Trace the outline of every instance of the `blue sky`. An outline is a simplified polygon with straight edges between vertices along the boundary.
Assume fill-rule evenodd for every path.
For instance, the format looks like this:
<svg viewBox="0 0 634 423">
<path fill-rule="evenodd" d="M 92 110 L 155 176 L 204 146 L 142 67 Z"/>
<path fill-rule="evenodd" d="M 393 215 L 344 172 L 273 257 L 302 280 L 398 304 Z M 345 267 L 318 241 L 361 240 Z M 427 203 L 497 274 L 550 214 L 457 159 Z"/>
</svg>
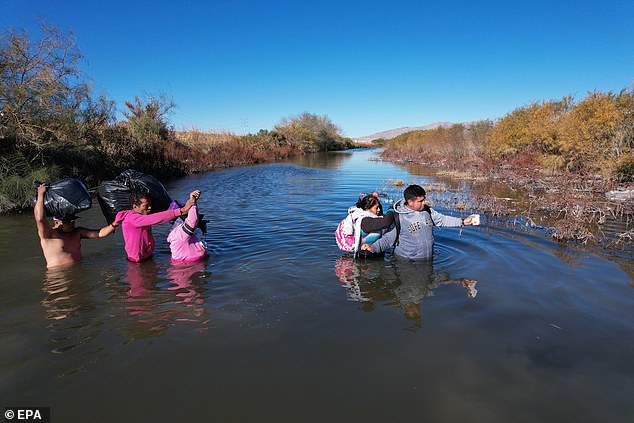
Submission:
<svg viewBox="0 0 634 423">
<path fill-rule="evenodd" d="M 572 1 L 417 1 L 228 1 L 155 1 L 0 0 L 0 27 L 4 31 L 10 27 L 21 28 L 36 35 L 41 17 L 60 28 L 73 31 L 85 59 L 82 66 L 98 92 L 104 91 L 121 109 L 124 102 L 144 93 L 171 93 L 178 107 L 170 118 L 177 129 L 196 129 L 242 133 L 272 128 L 282 118 L 308 112 L 329 116 L 351 138 L 405 126 L 420 126 L 439 121 L 460 122 L 501 117 L 518 106 L 571 94 L 581 99 L 591 90 L 618 91 L 634 84 L 634 0 Z"/>
</svg>

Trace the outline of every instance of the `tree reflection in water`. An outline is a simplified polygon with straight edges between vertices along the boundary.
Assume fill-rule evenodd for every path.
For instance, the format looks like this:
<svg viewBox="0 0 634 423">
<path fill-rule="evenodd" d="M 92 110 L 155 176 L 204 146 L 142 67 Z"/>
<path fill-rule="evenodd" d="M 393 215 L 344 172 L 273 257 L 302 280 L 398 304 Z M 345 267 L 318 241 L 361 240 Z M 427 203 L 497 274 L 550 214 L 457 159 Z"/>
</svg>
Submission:
<svg viewBox="0 0 634 423">
<path fill-rule="evenodd" d="M 465 278 L 451 279 L 447 272 L 434 272 L 432 261 L 416 261 L 394 260 L 387 262 L 383 260 L 355 260 L 349 256 L 342 256 L 335 262 L 335 273 L 346 290 L 346 294 L 349 300 L 362 303 L 364 311 L 373 311 L 376 303 L 391 304 L 403 312 L 405 318 L 412 321 L 411 329 L 418 330 L 421 326 L 421 320 L 420 303 L 422 299 L 433 295 L 433 290 L 444 284 L 458 284 L 466 289 L 466 295 L 470 298 L 475 298 L 478 292 L 475 288 L 477 281 Z"/>
</svg>

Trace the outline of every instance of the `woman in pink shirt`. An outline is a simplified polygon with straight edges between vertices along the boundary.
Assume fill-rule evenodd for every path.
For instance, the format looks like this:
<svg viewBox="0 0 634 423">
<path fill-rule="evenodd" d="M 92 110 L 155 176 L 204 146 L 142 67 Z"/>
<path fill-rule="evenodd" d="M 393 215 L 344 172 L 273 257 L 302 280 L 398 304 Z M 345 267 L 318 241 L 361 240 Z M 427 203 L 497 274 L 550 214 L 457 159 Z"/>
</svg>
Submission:
<svg viewBox="0 0 634 423">
<path fill-rule="evenodd" d="M 193 194 L 201 191 L 195 191 L 190 194 L 190 198 L 182 208 L 168 210 L 151 214 L 151 202 L 147 195 L 142 193 L 137 193 L 133 194 L 131 199 L 132 209 L 119 212 L 115 218 L 115 223 L 121 225 L 124 238 L 126 252 L 129 260 L 135 262 L 140 262 L 145 260 L 152 256 L 155 245 L 151 226 L 153 225 L 167 222 L 177 217 L 187 215 L 189 211 L 195 203 Z"/>
<path fill-rule="evenodd" d="M 200 195 L 200 191 L 195 191 L 190 194 L 188 202 L 193 200 L 194 203 L 189 210 L 186 219 L 175 222 L 168 236 L 167 241 L 169 242 L 172 255 L 172 262 L 191 262 L 199 260 L 203 258 L 207 255 L 207 248 L 202 236 L 202 230 L 198 228 L 199 218 L 196 202 Z M 179 204 L 173 201 L 170 208 L 177 208 Z"/>
</svg>

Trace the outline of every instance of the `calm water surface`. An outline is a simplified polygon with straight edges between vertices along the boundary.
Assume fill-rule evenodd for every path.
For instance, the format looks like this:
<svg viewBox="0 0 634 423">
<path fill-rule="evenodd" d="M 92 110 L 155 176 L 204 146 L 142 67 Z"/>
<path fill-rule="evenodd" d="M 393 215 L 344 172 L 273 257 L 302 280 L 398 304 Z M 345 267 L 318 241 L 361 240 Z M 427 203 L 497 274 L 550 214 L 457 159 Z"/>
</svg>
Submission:
<svg viewBox="0 0 634 423">
<path fill-rule="evenodd" d="M 196 187 L 203 190 L 199 208 L 211 219 L 206 237 L 212 253 L 206 262 L 188 266 L 170 264 L 166 224 L 155 229 L 158 248 L 152 261 L 139 265 L 126 262 L 121 233 L 104 240 L 84 240 L 84 264 L 62 271 L 47 273 L 31 214 L 4 217 L 0 232 L 0 311 L 0 397 L 4 406 L 51 406 L 53 422 L 184 421 L 450 421 L 491 422 L 634 421 L 634 288 L 631 258 L 558 244 L 541 234 L 515 232 L 487 224 L 463 229 L 436 228 L 436 253 L 432 264 L 410 264 L 378 260 L 354 262 L 337 251 L 332 231 L 361 191 L 378 190 L 396 200 L 402 189 L 385 183 L 392 178 L 434 187 L 440 182 L 393 165 L 370 160 L 373 152 L 363 151 L 313 156 L 289 162 L 225 170 L 181 179 L 166 186 L 174 198 L 183 198 Z M 81 225 L 99 227 L 104 221 L 97 206 L 82 214 Z M 464 188 L 445 181 L 448 190 Z"/>
</svg>

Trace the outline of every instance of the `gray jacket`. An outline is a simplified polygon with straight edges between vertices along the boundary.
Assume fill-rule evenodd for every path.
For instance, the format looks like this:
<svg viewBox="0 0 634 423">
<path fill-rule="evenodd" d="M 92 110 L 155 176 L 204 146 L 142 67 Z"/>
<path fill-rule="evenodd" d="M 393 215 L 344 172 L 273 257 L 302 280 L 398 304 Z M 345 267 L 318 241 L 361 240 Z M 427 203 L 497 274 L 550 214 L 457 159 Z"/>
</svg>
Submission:
<svg viewBox="0 0 634 423">
<path fill-rule="evenodd" d="M 403 199 L 394 204 L 394 208 L 400 223 L 400 233 L 398 236 L 398 245 L 394 246 L 397 236 L 397 227 L 393 228 L 371 246 L 374 252 L 383 252 L 394 247 L 394 256 L 416 260 L 425 259 L 430 259 L 433 255 L 433 247 L 434 243 L 433 226 L 457 227 L 462 225 L 462 219 L 444 215 L 426 206 L 422 211 L 415 211 L 410 209 Z"/>
</svg>

